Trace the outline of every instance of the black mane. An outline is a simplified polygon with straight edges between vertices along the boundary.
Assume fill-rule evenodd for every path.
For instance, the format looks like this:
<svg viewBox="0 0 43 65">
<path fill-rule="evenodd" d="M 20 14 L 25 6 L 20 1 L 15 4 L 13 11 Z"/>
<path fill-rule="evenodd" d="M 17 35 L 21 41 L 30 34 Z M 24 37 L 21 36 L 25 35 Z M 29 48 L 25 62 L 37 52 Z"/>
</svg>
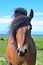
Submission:
<svg viewBox="0 0 43 65">
<path fill-rule="evenodd" d="M 27 16 L 27 11 L 23 8 L 17 8 L 14 12 L 14 16 L 16 17 L 20 15 L 24 15 Z"/>
<path fill-rule="evenodd" d="M 24 26 L 26 26 L 30 24 L 30 19 L 31 18 L 27 17 L 27 11 L 25 9 L 21 8 L 20 8 L 16 10 L 15 9 L 14 15 L 15 17 L 13 21 L 12 22 L 10 29 L 10 31 L 13 37 L 16 39 L 16 35 L 17 31 L 16 33 L 17 29 L 18 29 Z"/>
</svg>

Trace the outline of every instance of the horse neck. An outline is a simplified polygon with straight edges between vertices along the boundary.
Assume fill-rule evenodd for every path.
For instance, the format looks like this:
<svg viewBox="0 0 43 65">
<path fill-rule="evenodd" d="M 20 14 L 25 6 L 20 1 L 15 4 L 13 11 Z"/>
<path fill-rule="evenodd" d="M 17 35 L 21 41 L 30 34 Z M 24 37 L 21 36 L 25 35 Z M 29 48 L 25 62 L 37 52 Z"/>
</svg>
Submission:
<svg viewBox="0 0 43 65">
<path fill-rule="evenodd" d="M 31 31 L 29 31 L 28 34 L 29 37 L 31 37 Z"/>
<path fill-rule="evenodd" d="M 31 31 L 28 32 L 28 38 L 30 44 L 31 41 Z"/>
</svg>

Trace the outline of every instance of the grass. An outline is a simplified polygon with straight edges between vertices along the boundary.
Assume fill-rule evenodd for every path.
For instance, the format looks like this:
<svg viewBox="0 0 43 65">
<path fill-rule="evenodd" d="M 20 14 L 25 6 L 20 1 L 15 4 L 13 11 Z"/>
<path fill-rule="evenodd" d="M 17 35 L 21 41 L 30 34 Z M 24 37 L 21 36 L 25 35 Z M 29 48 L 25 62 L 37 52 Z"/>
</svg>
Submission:
<svg viewBox="0 0 43 65">
<path fill-rule="evenodd" d="M 9 65 L 9 64 L 7 60 L 6 56 L 5 52 L 6 54 L 6 50 L 8 39 L 10 37 L 2 37 L 6 40 L 3 42 L 4 41 L 0 41 L 0 65 Z"/>
<path fill-rule="evenodd" d="M 37 65 L 43 65 L 43 51 L 37 51 L 37 63 L 36 61 Z"/>
<path fill-rule="evenodd" d="M 42 49 L 43 49 L 43 36 L 41 37 L 42 36 L 38 37 L 36 36 L 32 38 L 34 39 L 37 49 L 37 60 L 36 64 L 39 65 L 43 65 L 43 50 L 39 50 Z M 0 65 L 9 65 L 9 63 L 6 57 L 6 53 L 5 55 L 6 51 L 7 44 L 9 37 L 2 37 L 6 40 L 3 42 L 4 41 L 0 41 Z"/>
<path fill-rule="evenodd" d="M 36 36 L 32 38 L 34 39 L 37 49 L 40 50 L 42 49 L 43 51 L 43 36 Z"/>
</svg>

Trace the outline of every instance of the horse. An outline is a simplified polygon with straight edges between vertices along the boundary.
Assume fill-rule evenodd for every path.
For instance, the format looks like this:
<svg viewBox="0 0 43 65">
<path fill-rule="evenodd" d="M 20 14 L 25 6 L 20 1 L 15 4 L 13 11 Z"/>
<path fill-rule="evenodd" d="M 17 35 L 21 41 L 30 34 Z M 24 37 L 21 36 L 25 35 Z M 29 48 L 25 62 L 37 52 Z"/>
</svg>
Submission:
<svg viewBox="0 0 43 65">
<path fill-rule="evenodd" d="M 11 65 L 35 65 L 36 63 L 36 56 L 37 52 L 35 43 L 31 35 L 31 31 L 32 27 L 31 22 L 30 22 L 33 17 L 34 14 L 32 8 L 29 15 L 27 17 L 27 11 L 23 8 L 17 8 L 14 13 L 14 18 L 15 18 L 12 22 L 10 32 L 12 35 L 9 39 L 7 48 L 6 49 L 6 55 L 10 64 Z"/>
<path fill-rule="evenodd" d="M 0 37 L 0 40 L 4 41 L 4 38 Z"/>
</svg>

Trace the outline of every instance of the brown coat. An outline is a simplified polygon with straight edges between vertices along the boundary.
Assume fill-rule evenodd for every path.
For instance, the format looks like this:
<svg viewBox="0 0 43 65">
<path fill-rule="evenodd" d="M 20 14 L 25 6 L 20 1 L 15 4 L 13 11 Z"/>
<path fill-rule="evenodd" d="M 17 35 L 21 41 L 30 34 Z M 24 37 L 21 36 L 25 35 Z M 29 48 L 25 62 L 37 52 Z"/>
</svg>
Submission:
<svg viewBox="0 0 43 65">
<path fill-rule="evenodd" d="M 17 51 L 16 53 L 16 49 L 14 45 L 15 44 L 11 44 L 13 43 L 13 38 L 11 37 L 8 42 L 8 45 L 6 51 L 6 55 L 9 61 L 9 63 L 10 61 L 12 65 L 16 65 L 20 64 L 18 65 L 24 64 L 31 65 L 35 65 L 36 59 L 36 49 L 33 39 L 31 37 L 31 43 L 30 43 L 28 52 L 27 56 L 23 57 L 18 56 Z"/>
</svg>

